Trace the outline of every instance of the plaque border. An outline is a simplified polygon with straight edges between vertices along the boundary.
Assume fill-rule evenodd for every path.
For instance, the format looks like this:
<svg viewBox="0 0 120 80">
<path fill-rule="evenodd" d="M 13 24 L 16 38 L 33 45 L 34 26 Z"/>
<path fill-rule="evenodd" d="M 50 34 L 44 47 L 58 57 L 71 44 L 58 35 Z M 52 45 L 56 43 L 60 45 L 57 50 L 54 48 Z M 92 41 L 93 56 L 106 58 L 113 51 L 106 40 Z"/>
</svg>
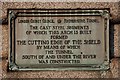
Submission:
<svg viewBox="0 0 120 80">
<path fill-rule="evenodd" d="M 91 9 L 93 8 L 83 9 L 78 8 L 76 9 L 41 9 L 32 8 L 28 9 L 8 9 L 8 16 L 7 14 L 8 18 L 9 28 L 9 34 L 8 32 L 9 36 L 9 65 L 8 67 L 10 71 L 14 71 L 31 70 L 108 70 L 110 68 L 109 61 L 110 63 L 109 58 L 109 22 L 110 14 L 110 10 L 109 8 L 99 9 Z M 67 67 L 47 68 L 32 67 L 26 66 L 27 67 L 22 67 L 18 66 L 15 62 L 15 19 L 18 17 L 31 17 L 30 13 L 31 14 L 35 14 L 31 16 L 34 17 L 42 17 L 41 13 L 42 14 L 45 14 L 42 16 L 52 17 L 50 16 L 55 17 L 59 15 L 55 15 L 53 14 L 57 14 L 59 13 L 61 17 L 65 17 L 69 16 L 67 13 L 72 14 L 74 15 L 73 16 L 102 16 L 104 19 L 104 24 L 105 32 L 104 30 L 105 48 L 105 56 L 106 54 L 105 58 L 104 63 L 100 65 L 81 65 L 78 67 Z M 49 13 L 52 15 L 48 16 L 50 15 L 44 15 Z M 29 12 L 23 12 L 21 12 L 25 10 Z M 41 11 L 39 13 L 34 11 L 39 11 L 37 10 Z M 59 12 L 59 11 L 63 10 L 63 12 Z M 57 10 L 58 12 L 53 12 Z M 47 11 L 52 11 L 51 13 Z M 30 12 L 31 10 L 34 12 Z M 70 15 L 71 17 L 73 15 Z M 64 15 L 62 14 L 65 13 Z M 73 11 L 75 12 L 72 12 Z M 38 15 L 39 14 L 41 15 Z"/>
</svg>

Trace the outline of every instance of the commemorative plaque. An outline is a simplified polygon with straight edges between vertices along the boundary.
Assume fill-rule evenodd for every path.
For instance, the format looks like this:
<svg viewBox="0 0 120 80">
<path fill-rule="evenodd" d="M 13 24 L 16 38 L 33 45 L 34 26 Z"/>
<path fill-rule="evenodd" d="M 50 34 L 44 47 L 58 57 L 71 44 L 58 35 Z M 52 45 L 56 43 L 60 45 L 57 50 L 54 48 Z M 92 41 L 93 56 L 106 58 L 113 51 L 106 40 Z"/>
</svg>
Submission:
<svg viewBox="0 0 120 80">
<path fill-rule="evenodd" d="M 42 9 L 10 9 L 9 11 L 8 9 L 9 28 L 10 32 L 9 33 L 9 53 L 10 51 L 9 60 L 9 69 L 12 70 L 104 70 L 109 69 L 109 10 L 105 9 L 93 10 L 95 9 Z"/>
</svg>

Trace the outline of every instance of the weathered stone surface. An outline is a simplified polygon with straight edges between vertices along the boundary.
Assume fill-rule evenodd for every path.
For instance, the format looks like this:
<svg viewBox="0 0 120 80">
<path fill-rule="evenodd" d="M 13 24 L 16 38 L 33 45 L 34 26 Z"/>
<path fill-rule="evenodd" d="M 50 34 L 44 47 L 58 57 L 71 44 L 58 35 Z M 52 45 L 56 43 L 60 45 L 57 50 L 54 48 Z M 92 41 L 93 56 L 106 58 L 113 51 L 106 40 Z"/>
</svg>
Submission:
<svg viewBox="0 0 120 80">
<path fill-rule="evenodd" d="M 120 34 L 120 25 L 114 25 L 114 57 L 120 57 L 119 48 L 119 42 L 120 38 L 119 40 Z"/>
<path fill-rule="evenodd" d="M 4 58 L 8 58 L 8 49 L 9 51 L 8 46 L 8 26 L 7 25 L 3 25 L 1 26 L 2 30 L 2 37 L 1 35 L 2 42 L 1 43 L 2 47 L 1 56 Z"/>
<path fill-rule="evenodd" d="M 111 71 L 112 75 L 113 73 L 113 78 L 118 78 L 119 77 L 118 72 L 119 74 L 119 61 L 120 59 L 119 58 L 115 58 L 111 60 L 111 65 L 110 63 Z"/>
<path fill-rule="evenodd" d="M 2 25 L 0 25 L 0 47 L 1 45 L 0 50 L 0 56 L 1 58 L 2 50 Z"/>
<path fill-rule="evenodd" d="M 52 8 L 110 8 L 110 13 L 111 11 L 112 18 L 117 18 L 118 14 L 118 8 L 119 10 L 118 3 L 119 2 L 95 2 L 97 3 L 91 2 L 43 2 L 45 3 L 37 2 L 2 2 L 2 16 L 6 16 L 7 14 L 7 9 L 10 8 L 49 8 L 47 9 Z"/>
<path fill-rule="evenodd" d="M 118 55 L 120 59 L 120 23 L 118 26 L 119 30 L 118 28 Z"/>
</svg>

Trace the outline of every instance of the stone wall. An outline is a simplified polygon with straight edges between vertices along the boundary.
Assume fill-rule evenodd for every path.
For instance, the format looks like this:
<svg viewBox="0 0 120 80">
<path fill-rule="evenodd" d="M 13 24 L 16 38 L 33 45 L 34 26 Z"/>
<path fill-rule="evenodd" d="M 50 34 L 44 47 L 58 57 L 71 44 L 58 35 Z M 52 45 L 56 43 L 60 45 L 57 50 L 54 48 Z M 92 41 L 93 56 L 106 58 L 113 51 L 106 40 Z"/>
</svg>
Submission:
<svg viewBox="0 0 120 80">
<path fill-rule="evenodd" d="M 0 40 L 1 46 L 0 44 L 0 49 L 2 49 L 2 51 L 0 51 L 2 56 L 0 56 L 0 58 L 3 60 L 0 60 L 0 66 L 2 66 L 2 71 L 0 75 L 1 78 L 118 78 L 116 79 L 120 78 L 120 59 L 120 52 L 119 54 L 120 46 L 120 26 L 119 24 L 113 25 L 111 23 L 110 28 L 110 69 L 105 71 L 69 71 L 59 71 L 61 70 L 55 71 L 22 71 L 16 72 L 18 71 L 12 72 L 8 71 L 8 37 L 9 33 L 7 32 L 9 31 L 8 26 L 7 24 L 3 24 L 5 25 L 0 25 L 0 28 L 1 32 L 0 36 L 1 42 Z M 2 15 L 0 17 L 2 19 L 7 17 L 7 9 L 12 8 L 45 8 L 49 9 L 54 8 L 72 8 L 70 9 L 77 8 L 98 8 L 110 8 L 111 18 L 111 19 L 115 19 L 114 20 L 120 17 L 120 3 L 118 2 L 43 2 L 45 3 L 39 2 L 0 2 L 1 6 L 2 4 L 1 13 Z"/>
</svg>

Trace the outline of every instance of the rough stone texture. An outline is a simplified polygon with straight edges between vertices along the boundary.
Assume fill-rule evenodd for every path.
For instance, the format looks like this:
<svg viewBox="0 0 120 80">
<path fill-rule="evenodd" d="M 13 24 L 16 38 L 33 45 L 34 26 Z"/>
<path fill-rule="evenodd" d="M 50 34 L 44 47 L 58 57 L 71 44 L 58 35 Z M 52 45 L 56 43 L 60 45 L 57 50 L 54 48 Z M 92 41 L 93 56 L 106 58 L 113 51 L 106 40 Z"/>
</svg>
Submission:
<svg viewBox="0 0 120 80">
<path fill-rule="evenodd" d="M 112 18 L 117 18 L 118 14 L 118 7 L 119 9 L 118 4 L 117 2 L 103 2 L 105 3 L 101 2 L 95 2 L 97 3 L 91 2 L 48 2 L 44 3 L 36 2 L 13 2 L 15 3 L 11 2 L 2 2 L 2 17 L 7 15 L 7 9 L 10 8 L 49 8 L 47 9 L 52 8 L 110 8 L 110 11 L 112 15 Z"/>
<path fill-rule="evenodd" d="M 119 74 L 118 70 L 119 71 L 118 67 L 119 69 L 119 62 L 118 64 L 119 60 L 118 58 L 114 58 L 116 59 L 112 59 L 111 62 L 110 66 L 112 70 L 111 71 L 112 75 L 113 73 L 113 78 L 115 78 L 119 77 L 118 72 Z"/>
<path fill-rule="evenodd" d="M 120 56 L 120 27 L 119 28 L 118 37 L 119 35 L 118 40 L 118 51 Z M 120 26 L 120 24 L 118 25 Z"/>
<path fill-rule="evenodd" d="M 114 25 L 114 57 L 120 57 L 119 48 L 119 31 L 120 25 Z"/>
<path fill-rule="evenodd" d="M 0 26 L 2 27 L 2 56 L 3 58 L 7 58 L 8 56 L 8 27 L 9 26 L 5 25 Z"/>
<path fill-rule="evenodd" d="M 8 54 L 8 26 L 6 25 L 0 25 L 1 31 L 2 29 L 2 34 L 0 34 L 0 39 L 2 39 L 2 46 L 1 45 L 0 49 L 2 48 L 2 56 L 3 60 L 1 62 L 0 60 L 0 64 L 2 67 L 2 74 L 0 74 L 0 77 L 5 78 L 118 78 L 118 77 L 120 78 L 120 60 L 120 52 L 119 54 L 120 46 L 120 25 L 111 26 L 115 30 L 111 33 L 115 33 L 113 35 L 114 42 L 111 41 L 112 44 L 114 44 L 112 48 L 113 48 L 113 51 L 110 53 L 114 55 L 113 56 L 111 60 L 110 66 L 110 70 L 104 71 L 31 71 L 13 72 L 8 72 Z M 110 8 L 111 18 L 114 19 L 120 16 L 118 15 L 120 10 L 119 6 L 117 2 L 115 3 L 112 2 L 108 3 L 109 2 L 105 3 L 100 2 L 95 3 L 77 2 L 67 2 L 61 3 L 63 2 L 58 2 L 54 3 L 54 2 L 47 3 L 43 3 L 33 2 L 35 3 L 29 2 L 19 2 L 21 3 L 15 2 L 16 3 L 10 2 L 2 2 L 2 8 L 1 12 L 2 14 L 1 18 L 2 18 L 6 17 L 7 13 L 7 9 L 10 8 Z M 111 35 L 110 37 L 112 37 Z"/>
</svg>

